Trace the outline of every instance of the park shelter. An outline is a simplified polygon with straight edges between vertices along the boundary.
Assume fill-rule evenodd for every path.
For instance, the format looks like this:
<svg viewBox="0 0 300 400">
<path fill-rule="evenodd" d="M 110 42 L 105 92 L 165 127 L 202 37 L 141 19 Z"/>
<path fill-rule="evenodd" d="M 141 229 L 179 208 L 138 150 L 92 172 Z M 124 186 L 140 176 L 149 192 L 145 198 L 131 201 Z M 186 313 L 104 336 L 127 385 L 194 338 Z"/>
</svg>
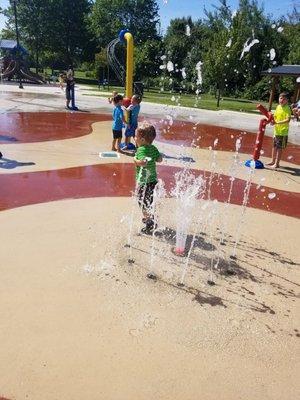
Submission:
<svg viewBox="0 0 300 400">
<path fill-rule="evenodd" d="M 272 77 L 272 85 L 269 100 L 269 111 L 271 111 L 274 99 L 276 87 L 278 84 L 281 77 L 295 77 L 295 81 L 294 102 L 298 101 L 300 97 L 300 65 L 284 65 L 271 68 L 266 71 L 262 71 L 262 75 L 268 76 Z"/>
<path fill-rule="evenodd" d="M 9 51 L 13 53 L 16 53 L 17 49 L 19 48 L 20 53 L 23 55 L 27 55 L 28 54 L 25 48 L 20 45 L 18 46 L 17 42 L 16 40 L 4 39 L 0 40 L 0 49 L 3 50 Z"/>
</svg>

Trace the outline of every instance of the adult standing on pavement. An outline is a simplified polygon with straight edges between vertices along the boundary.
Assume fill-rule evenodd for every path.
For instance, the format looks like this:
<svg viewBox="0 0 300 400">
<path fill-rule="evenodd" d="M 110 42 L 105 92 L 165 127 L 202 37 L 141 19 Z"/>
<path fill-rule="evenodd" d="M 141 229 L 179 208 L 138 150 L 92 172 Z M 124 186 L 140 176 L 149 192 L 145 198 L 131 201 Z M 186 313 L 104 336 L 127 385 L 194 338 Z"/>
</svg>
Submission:
<svg viewBox="0 0 300 400">
<path fill-rule="evenodd" d="M 74 72 L 73 67 L 74 66 L 70 65 L 66 74 L 66 108 L 68 109 L 72 108 L 70 106 L 70 102 L 72 99 L 73 94 L 74 90 L 75 81 L 74 80 Z"/>
</svg>

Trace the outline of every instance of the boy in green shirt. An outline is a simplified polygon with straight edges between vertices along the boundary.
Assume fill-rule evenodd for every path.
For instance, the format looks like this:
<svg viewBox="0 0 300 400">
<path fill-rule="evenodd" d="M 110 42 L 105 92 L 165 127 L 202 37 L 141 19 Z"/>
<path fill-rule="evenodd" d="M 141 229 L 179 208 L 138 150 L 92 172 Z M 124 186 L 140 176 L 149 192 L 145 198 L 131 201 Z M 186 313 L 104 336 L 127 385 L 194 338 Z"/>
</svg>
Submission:
<svg viewBox="0 0 300 400">
<path fill-rule="evenodd" d="M 138 201 L 143 213 L 143 221 L 146 225 L 141 231 L 145 233 L 151 233 L 155 227 L 154 226 L 154 220 L 153 211 L 151 208 L 153 201 L 153 194 L 157 181 L 156 162 L 162 162 L 162 157 L 157 148 L 152 144 L 156 136 L 156 132 L 154 126 L 147 124 L 145 124 L 137 128 L 135 139 L 138 148 L 134 158 L 134 162 L 136 166 L 136 178 Z"/>
<path fill-rule="evenodd" d="M 281 93 L 279 96 L 279 104 L 276 108 L 274 115 L 274 122 L 272 123 L 274 126 L 274 138 L 272 156 L 272 161 L 268 165 L 275 169 L 279 167 L 283 149 L 285 149 L 287 145 L 288 138 L 289 124 L 291 117 L 291 109 L 288 103 L 288 93 Z"/>
</svg>

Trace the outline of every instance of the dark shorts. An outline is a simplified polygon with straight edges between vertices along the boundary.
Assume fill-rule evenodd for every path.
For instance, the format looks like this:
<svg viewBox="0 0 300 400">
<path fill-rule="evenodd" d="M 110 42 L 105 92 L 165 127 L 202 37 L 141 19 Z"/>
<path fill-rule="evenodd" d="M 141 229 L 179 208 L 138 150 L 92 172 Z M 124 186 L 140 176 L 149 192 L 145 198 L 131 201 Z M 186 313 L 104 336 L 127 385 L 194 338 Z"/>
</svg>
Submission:
<svg viewBox="0 0 300 400">
<path fill-rule="evenodd" d="M 138 193 L 137 191 L 138 199 L 138 203 L 140 207 L 141 207 L 143 211 L 149 211 L 153 202 L 153 195 L 155 187 L 157 183 L 157 181 L 146 184 L 138 186 Z"/>
<path fill-rule="evenodd" d="M 279 149 L 285 149 L 287 147 L 288 137 L 289 136 L 274 136 L 273 140 L 273 144 L 274 148 Z"/>
<path fill-rule="evenodd" d="M 129 129 L 129 127 L 126 128 L 125 133 L 125 137 L 134 137 L 135 135 L 135 130 L 137 129 L 137 125 L 131 125 Z"/>
<path fill-rule="evenodd" d="M 113 132 L 113 139 L 121 139 L 122 137 L 122 130 L 115 130 L 111 131 Z"/>
</svg>

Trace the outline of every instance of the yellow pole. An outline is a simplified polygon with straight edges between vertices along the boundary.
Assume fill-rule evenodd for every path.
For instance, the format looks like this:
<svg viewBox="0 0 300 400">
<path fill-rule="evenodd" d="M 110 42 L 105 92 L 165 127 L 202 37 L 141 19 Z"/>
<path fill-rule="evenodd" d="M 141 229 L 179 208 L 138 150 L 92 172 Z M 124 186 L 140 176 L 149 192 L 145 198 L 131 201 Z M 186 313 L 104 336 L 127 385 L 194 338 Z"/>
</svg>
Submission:
<svg viewBox="0 0 300 400">
<path fill-rule="evenodd" d="M 133 94 L 133 50 L 134 46 L 133 41 L 133 37 L 131 33 L 127 32 L 124 36 L 127 42 L 127 47 L 126 78 L 126 96 L 127 98 L 131 98 Z"/>
</svg>

